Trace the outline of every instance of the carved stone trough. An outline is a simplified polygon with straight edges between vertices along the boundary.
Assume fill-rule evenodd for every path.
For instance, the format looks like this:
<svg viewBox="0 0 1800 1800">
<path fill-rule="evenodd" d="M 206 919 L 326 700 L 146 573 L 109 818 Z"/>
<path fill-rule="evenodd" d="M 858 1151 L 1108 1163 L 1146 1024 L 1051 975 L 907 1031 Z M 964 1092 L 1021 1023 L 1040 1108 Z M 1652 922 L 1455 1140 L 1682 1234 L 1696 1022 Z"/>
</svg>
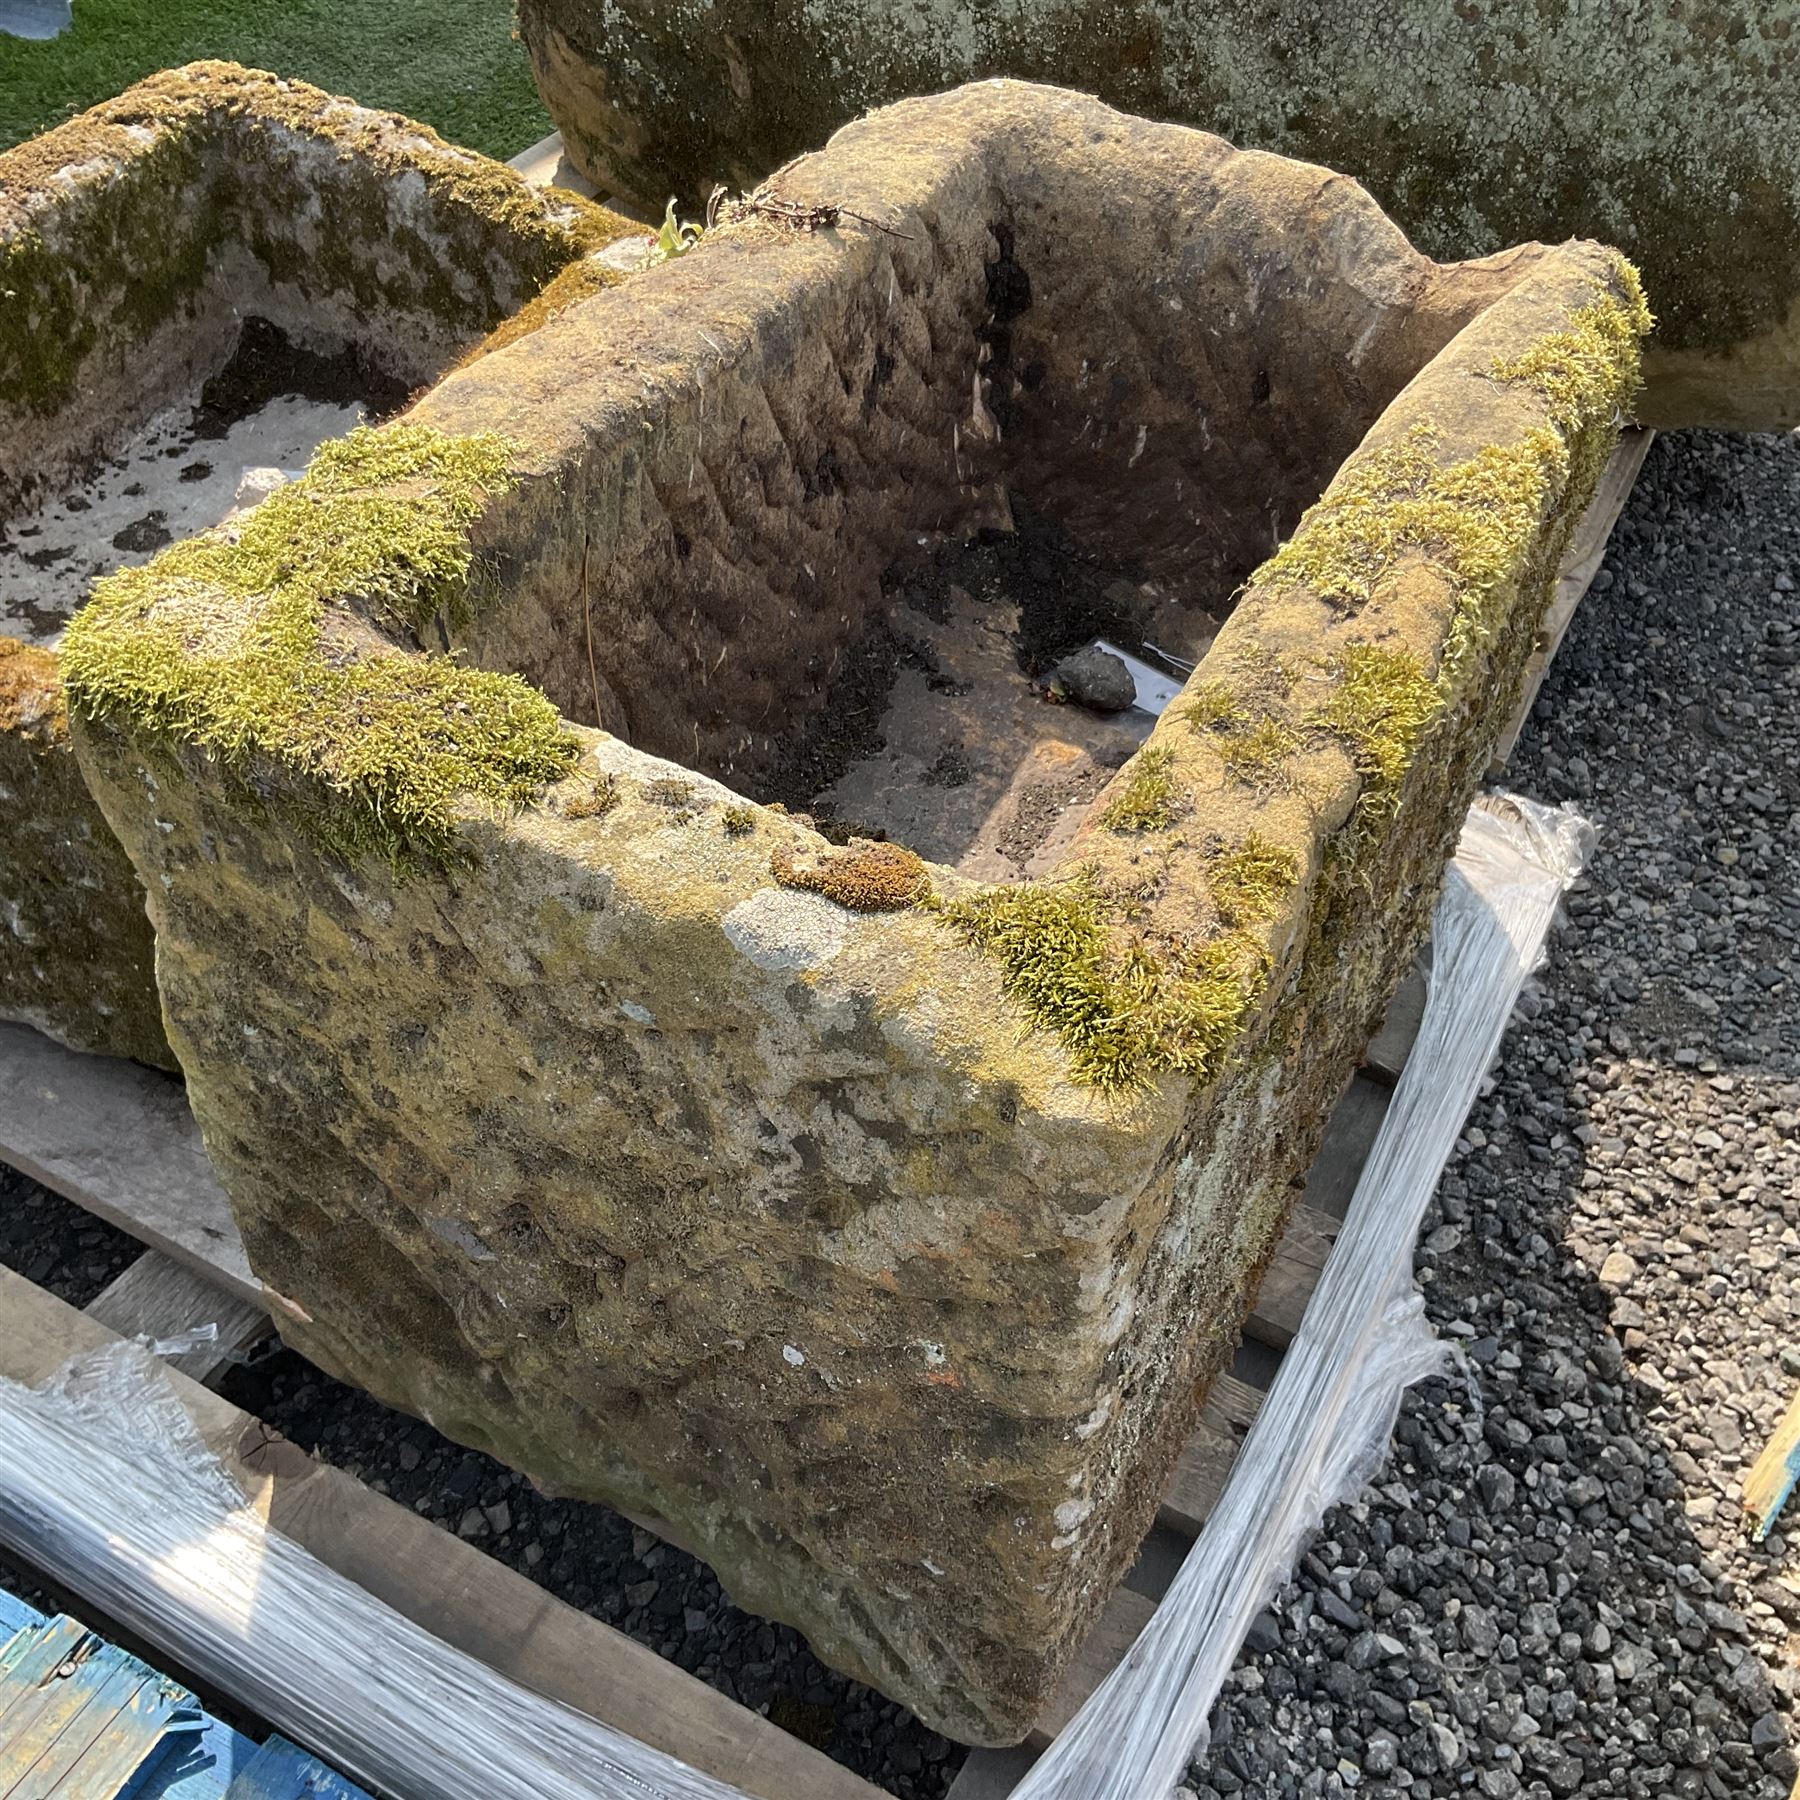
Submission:
<svg viewBox="0 0 1800 1800">
<path fill-rule="evenodd" d="M 1631 402 L 1645 315 L 1629 265 L 1581 242 L 1442 268 L 1419 257 L 1353 181 L 1046 89 L 1002 81 L 893 107 L 847 129 L 681 256 L 445 378 L 393 426 L 330 447 L 233 542 L 215 534 L 106 581 L 67 638 L 80 763 L 147 888 L 167 1023 L 209 1148 L 289 1339 L 321 1364 L 558 1488 L 659 1517 L 710 1559 L 740 1604 L 799 1624 L 820 1652 L 973 1743 L 1019 1739 L 1136 1548 L 1207 1382 L 1226 1360 L 1329 1111 L 1423 930 L 1461 816 L 1512 700 L 1560 554 Z M 1211 645 L 1140 748 L 1032 695 L 1014 741 L 991 728 L 1026 609 L 916 572 L 968 536 L 1002 555 L 1005 511 L 1047 522 L 1071 567 L 1108 571 L 1114 634 Z M 921 859 L 850 808 L 920 784 L 863 782 L 915 679 L 955 697 L 981 631 L 991 706 L 963 737 L 972 778 L 1014 822 L 1002 844 L 974 816 Z M 1050 852 L 1029 843 L 1031 769 L 1081 761 L 1098 775 L 1043 813 Z M 838 794 L 831 842 L 802 808 L 807 768 Z M 883 635 L 904 653 L 873 686 L 865 647 Z"/>
<path fill-rule="evenodd" d="M 55 645 L 92 577 L 222 517 L 231 508 L 243 460 L 299 462 L 378 396 L 395 405 L 566 272 L 577 281 L 594 268 L 583 254 L 625 223 L 570 196 L 538 196 L 510 169 L 445 144 L 426 128 L 266 74 L 209 62 L 160 75 L 0 158 L 0 1017 L 23 1019 L 75 1046 L 169 1064 L 151 970 L 151 942 L 137 879 L 91 803 L 70 752 Z M 328 383 L 333 403 L 308 405 L 293 387 Z M 233 393 L 228 406 L 214 398 L 216 377 Z"/>
</svg>

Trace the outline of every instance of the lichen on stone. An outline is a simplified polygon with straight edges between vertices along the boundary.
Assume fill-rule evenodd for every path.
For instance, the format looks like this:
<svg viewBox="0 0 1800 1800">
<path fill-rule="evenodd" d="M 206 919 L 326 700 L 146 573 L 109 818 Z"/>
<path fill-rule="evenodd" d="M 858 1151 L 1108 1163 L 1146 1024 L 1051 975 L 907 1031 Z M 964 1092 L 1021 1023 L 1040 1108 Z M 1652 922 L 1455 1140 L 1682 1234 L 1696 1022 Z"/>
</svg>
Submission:
<svg viewBox="0 0 1800 1800">
<path fill-rule="evenodd" d="M 320 450 L 302 479 L 278 491 L 246 518 L 241 531 L 215 530 L 102 580 L 64 639 L 63 659 L 71 709 L 81 719 L 123 728 L 145 747 L 196 745 L 240 778 L 266 760 L 320 791 L 284 802 L 305 837 L 349 858 L 378 854 L 401 870 L 457 855 L 456 808 L 465 798 L 510 810 L 565 773 L 576 751 L 550 701 L 517 677 L 469 669 L 448 659 L 347 643 L 342 614 L 362 607 L 392 628 L 464 608 L 473 554 L 468 530 L 489 497 L 513 485 L 508 446 L 499 438 L 453 438 L 424 426 L 362 428 Z"/>
<path fill-rule="evenodd" d="M 915 853 L 897 844 L 855 838 L 846 846 L 799 852 L 783 845 L 771 855 L 770 869 L 782 886 L 818 893 L 855 912 L 898 912 L 921 902 L 932 892 L 927 866 Z"/>
<path fill-rule="evenodd" d="M 1180 793 L 1172 772 L 1174 753 L 1167 745 L 1147 744 L 1133 757 L 1131 769 L 1122 787 L 1101 813 L 1100 822 L 1107 830 L 1122 833 L 1141 833 L 1165 829 L 1175 821 Z"/>
</svg>

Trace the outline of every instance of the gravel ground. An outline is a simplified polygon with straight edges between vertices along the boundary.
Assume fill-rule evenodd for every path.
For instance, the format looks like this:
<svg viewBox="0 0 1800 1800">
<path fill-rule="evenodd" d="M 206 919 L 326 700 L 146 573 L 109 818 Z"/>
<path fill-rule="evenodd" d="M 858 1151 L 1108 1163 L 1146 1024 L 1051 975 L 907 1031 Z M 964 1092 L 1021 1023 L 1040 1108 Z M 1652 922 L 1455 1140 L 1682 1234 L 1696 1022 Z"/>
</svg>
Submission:
<svg viewBox="0 0 1800 1800">
<path fill-rule="evenodd" d="M 1800 881 L 1800 440 L 1687 436 L 1659 441 L 1508 776 L 1522 792 L 1579 802 L 1602 829 L 1600 846 L 1496 1079 L 1473 1113 L 1425 1228 L 1417 1270 L 1437 1327 L 1464 1347 L 1467 1374 L 1419 1388 L 1402 1409 L 1393 1463 L 1361 1502 L 1334 1510 L 1295 1576 L 1260 1620 L 1215 1715 L 1212 1753 L 1188 1778 L 1198 1796 L 1550 1796 L 1786 1796 L 1795 1771 L 1791 1709 L 1800 1685 L 1800 1525 L 1758 1547 L 1746 1542 L 1736 1489 L 1800 1376 L 1800 1290 L 1783 1272 L 1800 1224 Z M 602 1508 L 547 1501 L 520 1478 L 349 1391 L 284 1351 L 232 1377 L 236 1397 L 284 1430 L 912 1800 L 940 1796 L 961 1756 L 895 1706 L 823 1669 L 795 1635 L 730 1608 L 708 1571 Z M 130 1242 L 0 1170 L 0 1258 L 82 1304 L 130 1257 Z"/>
<path fill-rule="evenodd" d="M 1578 616 L 1507 778 L 1520 792 L 1579 803 L 1601 829 L 1595 857 L 1488 1092 L 1475 1108 L 1427 1221 L 1415 1268 L 1437 1328 L 1465 1348 L 1469 1378 L 1425 1384 L 1403 1406 L 1392 1464 L 1361 1502 L 1337 1509 L 1253 1636 L 1214 1714 L 1212 1753 L 1188 1777 L 1198 1796 L 1607 1796 L 1787 1796 L 1793 1781 L 1800 1614 L 1800 1517 L 1761 1547 L 1748 1543 L 1737 1490 L 1800 1377 L 1798 1248 L 1800 1211 L 1800 440 L 1682 436 L 1656 443 L 1593 596 Z"/>
<path fill-rule="evenodd" d="M 0 1262 L 76 1307 L 86 1308 L 117 1275 L 143 1254 L 140 1243 L 44 1189 L 4 1164 L 0 1164 Z"/>
</svg>

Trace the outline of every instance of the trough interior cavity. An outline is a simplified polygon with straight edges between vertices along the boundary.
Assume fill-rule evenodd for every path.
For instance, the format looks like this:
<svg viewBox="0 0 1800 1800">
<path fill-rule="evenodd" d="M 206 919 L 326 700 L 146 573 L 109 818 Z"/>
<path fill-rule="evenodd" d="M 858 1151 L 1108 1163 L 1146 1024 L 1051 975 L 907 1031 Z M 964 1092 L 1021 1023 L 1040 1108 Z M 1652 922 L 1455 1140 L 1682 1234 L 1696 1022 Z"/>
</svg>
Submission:
<svg viewBox="0 0 1800 1800">
<path fill-rule="evenodd" d="M 1393 397 L 1447 342 L 1456 324 L 1357 278 L 1358 241 L 1311 234 L 1303 205 L 1224 224 L 1187 210 L 1178 180 L 1115 222 L 1106 256 L 1094 249 L 1095 192 L 1041 167 L 1003 173 L 989 210 L 946 230 L 840 244 L 787 240 L 737 286 L 737 246 L 725 242 L 643 276 L 433 390 L 419 416 L 465 431 L 522 407 L 609 423 L 514 537 L 495 532 L 493 564 L 504 594 L 457 646 L 476 664 L 523 675 L 572 719 L 812 818 L 830 835 L 888 836 L 981 879 L 1040 873 L 1150 726 L 1147 714 L 1105 719 L 1043 700 L 1042 679 L 1057 658 L 1101 636 L 1130 650 L 1147 641 L 1196 664 L 1250 576 L 1287 536 Z M 1045 636 L 1046 589 L 1079 602 Z M 777 268 L 783 302 L 771 304 L 763 266 Z M 596 354 L 618 337 L 619 366 Z"/>
<path fill-rule="evenodd" d="M 1142 658 L 1179 682 L 1205 652 L 1219 622 L 1207 609 L 1181 600 L 1166 582 L 1139 576 L 1080 551 L 1053 523 L 1021 504 L 1010 530 L 987 528 L 970 538 L 924 539 L 899 555 L 882 576 L 881 607 L 833 672 L 830 704 L 781 744 L 764 778 L 746 785 L 754 798 L 809 815 L 828 838 L 891 839 L 979 880 L 1031 878 L 1051 868 L 1111 777 L 1148 736 L 1157 715 L 1146 705 L 1097 711 L 1062 693 L 1054 677 L 1064 659 L 1099 641 Z"/>
<path fill-rule="evenodd" d="M 94 457 L 55 488 L 0 519 L 0 630 L 51 648 L 95 579 L 117 568 L 145 562 L 163 547 L 220 524 L 267 489 L 245 478 L 256 470 L 295 475 L 320 445 L 371 418 L 397 410 L 408 388 L 355 345 L 325 353 L 299 346 L 277 325 L 256 315 L 243 320 L 230 359 L 207 380 L 194 382 L 119 436 L 109 453 Z"/>
</svg>

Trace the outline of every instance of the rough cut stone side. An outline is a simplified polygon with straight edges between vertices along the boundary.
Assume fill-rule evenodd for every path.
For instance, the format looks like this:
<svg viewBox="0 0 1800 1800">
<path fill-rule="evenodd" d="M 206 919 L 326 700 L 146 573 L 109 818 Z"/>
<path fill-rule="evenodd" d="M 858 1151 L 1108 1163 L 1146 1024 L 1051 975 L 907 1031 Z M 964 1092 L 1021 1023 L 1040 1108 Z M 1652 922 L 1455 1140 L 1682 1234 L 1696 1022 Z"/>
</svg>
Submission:
<svg viewBox="0 0 1800 1800">
<path fill-rule="evenodd" d="M 175 1066 L 164 1036 L 153 970 L 153 943 L 138 876 L 90 796 L 71 746 L 55 657 L 0 636 L 0 1016 L 32 1024 L 72 1047 L 121 1055 L 161 1067 Z"/>
<path fill-rule="evenodd" d="M 1561 552 L 1629 403 L 1644 320 L 1628 267 L 1591 244 L 1442 269 L 1418 258 L 1352 182 L 1010 82 L 878 113 L 780 177 L 785 198 L 846 205 L 888 226 L 800 232 L 754 218 L 446 379 L 405 426 L 449 449 L 479 427 L 513 446 L 423 642 L 455 642 L 478 667 L 425 656 L 346 598 L 247 588 L 231 557 L 172 559 L 102 588 L 68 642 L 79 751 L 97 798 L 147 883 L 169 1027 L 207 1143 L 289 1339 L 330 1368 L 561 1488 L 669 1520 L 748 1606 L 799 1623 L 820 1652 L 972 1742 L 1019 1739 L 1139 1543 L 1204 1386 L 1227 1358 L 1331 1105 L 1425 923 L 1460 817 L 1514 692 Z M 753 760 L 766 713 L 816 704 L 817 660 L 855 635 L 892 546 L 979 510 L 992 480 L 1076 506 L 1089 536 L 1137 532 L 1159 569 L 1249 556 L 1272 492 L 1296 515 L 1349 454 L 1329 491 L 1259 574 L 1194 679 L 1046 881 L 993 890 L 883 848 L 834 852 L 798 817 L 747 804 L 714 774 Z M 465 773 L 462 802 L 421 784 L 394 698 L 373 710 L 366 745 L 296 732 L 294 700 L 368 669 L 396 697 L 429 678 L 443 708 L 406 726 Z M 542 701 L 498 670 L 523 669 L 583 725 L 538 799 L 499 807 L 505 711 L 539 732 Z M 409 478 L 368 495 L 431 510 L 433 483 Z M 1218 471 L 1218 516 L 1178 511 Z M 1045 997 L 1054 992 L 1136 997 L 1082 1011 Z"/>
<path fill-rule="evenodd" d="M 243 316 L 268 317 L 298 343 L 330 353 L 354 343 L 384 372 L 422 383 L 628 223 L 576 198 L 536 193 L 514 171 L 446 144 L 426 128 L 277 77 L 221 63 L 201 63 L 153 77 L 45 135 L 0 155 L 0 515 L 81 469 L 162 407 L 190 399 L 231 358 Z M 168 1065 L 140 885 L 90 800 L 67 742 L 54 652 L 0 635 L 0 1016 L 28 1021 L 72 1046 Z"/>
<path fill-rule="evenodd" d="M 755 0 L 697 8 L 675 0 L 520 0 L 520 20 L 540 88 L 574 162 L 604 189 L 659 207 L 670 192 L 696 203 L 716 180 L 745 186 L 871 106 L 985 75 L 1007 75 L 1077 85 L 1122 108 L 1216 130 L 1244 144 L 1325 163 L 1355 175 L 1417 243 L 1435 257 L 1474 256 L 1526 238 L 1595 237 L 1618 245 L 1641 266 L 1660 330 L 1647 366 L 1646 423 L 1765 430 L 1800 425 L 1800 152 L 1791 123 L 1800 110 L 1800 34 L 1791 8 L 1654 6 L 1446 7 L 1417 0 L 1287 0 L 1273 8 L 1259 0 L 1031 0 L 974 9 L 940 0 L 813 0 L 801 5 Z"/>
</svg>

